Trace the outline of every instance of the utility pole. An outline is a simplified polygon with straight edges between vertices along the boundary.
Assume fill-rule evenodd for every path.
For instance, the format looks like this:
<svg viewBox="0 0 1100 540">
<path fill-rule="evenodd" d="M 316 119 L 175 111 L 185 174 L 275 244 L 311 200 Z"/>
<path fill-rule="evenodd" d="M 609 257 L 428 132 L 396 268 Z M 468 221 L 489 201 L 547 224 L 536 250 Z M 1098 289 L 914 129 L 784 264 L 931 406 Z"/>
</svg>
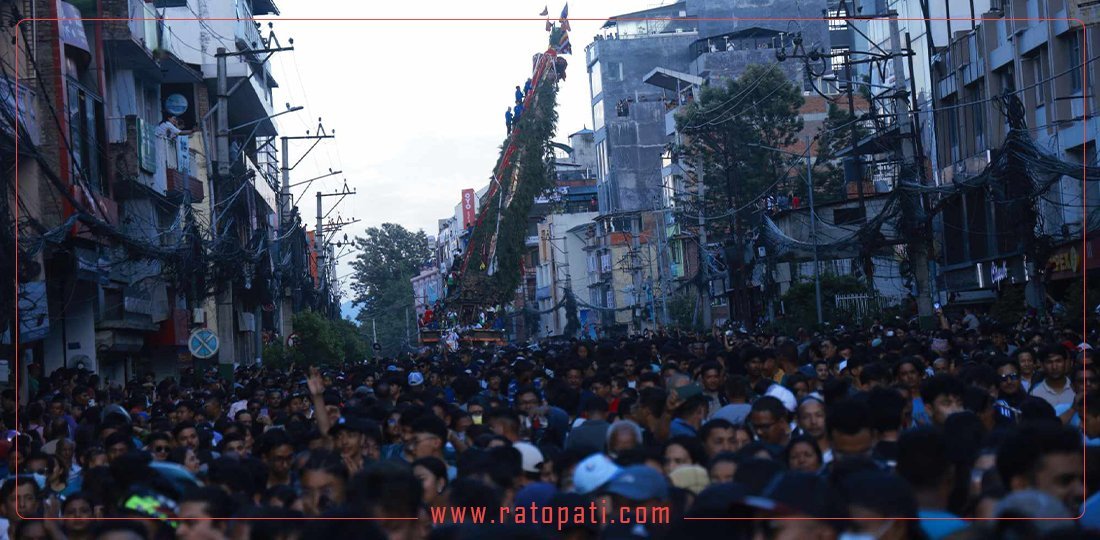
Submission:
<svg viewBox="0 0 1100 540">
<path fill-rule="evenodd" d="M 324 240 L 323 213 L 322 203 L 324 195 L 321 191 L 316 191 L 316 218 L 315 239 L 316 247 L 319 288 L 322 292 L 323 297 L 327 296 L 325 270 L 325 261 L 327 249 Z"/>
<path fill-rule="evenodd" d="M 661 296 L 661 326 L 666 328 L 669 324 L 668 295 L 672 288 L 670 270 L 668 262 L 667 215 L 668 209 L 665 209 L 662 213 L 662 223 L 658 232 L 658 238 L 660 243 L 659 260 L 659 280 Z"/>
<path fill-rule="evenodd" d="M 558 311 L 557 307 L 558 301 L 558 278 L 556 262 L 554 241 L 553 224 L 549 223 L 547 228 L 543 229 L 548 247 L 550 261 L 550 273 L 551 305 L 553 309 L 551 316 L 553 320 L 555 333 L 560 333 L 562 328 L 559 322 Z M 547 326 L 547 337 L 550 337 L 549 330 Z"/>
<path fill-rule="evenodd" d="M 812 139 L 807 138 L 807 175 L 808 193 L 810 209 L 811 233 L 813 245 L 814 276 L 815 290 L 815 301 L 817 320 L 819 327 L 823 325 L 823 315 L 818 248 L 817 225 L 816 209 L 814 201 L 814 188 L 812 176 L 813 160 L 812 156 L 809 151 L 809 145 L 812 144 Z"/>
<path fill-rule="evenodd" d="M 894 74 L 894 91 L 893 100 L 895 117 L 899 130 L 901 153 L 901 174 L 906 175 L 910 172 L 916 172 L 916 183 L 922 183 L 922 169 L 916 161 L 918 157 L 914 149 L 915 139 L 919 134 L 914 133 L 911 119 L 908 113 L 909 102 L 903 57 L 907 54 L 901 50 L 901 36 L 896 12 L 891 12 L 889 23 L 892 67 Z M 927 227 L 923 219 L 922 200 L 917 194 L 908 197 L 902 202 L 910 207 L 903 215 L 907 215 L 910 227 L 915 228 L 907 247 L 909 257 L 917 288 L 916 300 L 921 328 L 928 329 L 934 326 L 928 251 Z"/>
<path fill-rule="evenodd" d="M 639 212 L 636 219 L 631 220 L 634 226 L 631 241 L 630 259 L 633 290 L 634 294 L 634 309 L 639 311 L 642 304 L 640 295 L 642 286 L 640 256 L 640 230 L 644 221 L 643 214 Z M 643 322 L 643 317 L 636 317 L 638 332 L 642 331 Z"/>
<path fill-rule="evenodd" d="M 215 138 L 215 153 L 217 165 L 217 177 L 222 185 L 230 176 L 230 163 L 228 109 L 229 92 L 227 70 L 227 50 L 221 47 L 217 49 L 216 59 L 217 63 L 216 104 L 217 108 Z M 217 334 L 219 338 L 218 364 L 231 366 L 236 361 L 235 304 L 233 287 L 231 281 L 219 294 L 216 302 L 217 320 Z M 212 200 L 214 195 L 213 190 L 211 194 Z"/>
<path fill-rule="evenodd" d="M 331 134 L 326 132 L 319 117 L 317 135 L 308 135 L 302 136 L 281 136 L 281 173 L 280 192 L 278 197 L 279 233 L 280 238 L 286 236 L 291 223 L 294 202 L 291 192 L 290 173 L 310 152 L 321 140 L 335 138 L 335 131 Z M 280 283 L 280 289 L 277 293 L 276 305 L 276 325 L 281 335 L 289 335 L 292 331 L 286 313 L 292 310 L 289 300 L 284 293 Z M 314 140 L 314 144 L 304 153 L 294 165 L 290 165 L 289 156 L 289 141 L 302 139 Z M 330 173 L 310 180 L 308 182 L 336 174 L 330 168 Z"/>
<path fill-rule="evenodd" d="M 846 120 L 849 125 L 850 140 L 852 155 L 846 159 L 844 168 L 846 180 L 853 180 L 857 182 L 857 192 L 859 200 L 859 207 L 865 224 L 868 219 L 864 191 L 864 175 L 862 157 L 858 150 L 858 129 L 855 120 L 855 106 L 854 101 L 855 81 L 853 77 L 851 52 L 849 49 L 845 54 L 845 76 L 847 83 L 848 118 Z M 874 291 L 874 269 L 870 253 L 860 257 L 864 276 L 867 281 L 868 293 Z"/>
<path fill-rule="evenodd" d="M 216 54 L 217 64 L 217 104 L 216 131 L 215 135 L 216 139 L 217 172 L 220 177 L 228 177 L 230 165 L 229 146 L 229 136 L 228 113 L 227 109 L 228 96 L 227 59 L 225 48 L 219 47 Z"/>
<path fill-rule="evenodd" d="M 330 248 L 329 243 L 325 241 L 326 226 L 322 222 L 327 215 L 323 210 L 323 198 L 337 196 L 342 198 L 336 202 L 337 206 L 347 195 L 354 195 L 356 191 L 348 189 L 346 183 L 341 191 L 329 193 L 316 192 L 316 224 L 315 235 L 319 288 L 325 306 L 324 310 L 328 316 L 330 300 L 327 263 L 335 263 L 335 252 L 329 253 Z M 327 229 L 333 232 L 346 225 L 359 221 L 357 218 L 349 221 L 341 221 L 337 223 L 330 223 Z"/>
<path fill-rule="evenodd" d="M 707 241 L 707 237 L 705 213 L 705 184 L 702 177 L 698 177 L 696 182 L 698 197 L 698 211 L 697 222 L 699 230 L 698 237 L 699 237 L 700 271 L 702 280 L 701 291 L 703 326 L 709 331 L 712 326 L 711 295 L 709 269 L 709 251 Z M 727 307 L 732 311 L 732 305 Z"/>
</svg>

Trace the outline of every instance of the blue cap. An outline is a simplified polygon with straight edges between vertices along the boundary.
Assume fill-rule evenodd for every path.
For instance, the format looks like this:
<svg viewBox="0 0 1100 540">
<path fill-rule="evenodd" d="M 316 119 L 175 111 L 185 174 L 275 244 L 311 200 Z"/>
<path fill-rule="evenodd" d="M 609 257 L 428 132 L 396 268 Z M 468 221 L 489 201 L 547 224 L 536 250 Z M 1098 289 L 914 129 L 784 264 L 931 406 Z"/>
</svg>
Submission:
<svg viewBox="0 0 1100 540">
<path fill-rule="evenodd" d="M 551 499 L 557 492 L 557 488 L 552 484 L 544 482 L 534 482 L 526 486 L 516 493 L 514 503 L 515 507 L 528 507 L 533 504 L 537 507 L 543 507 L 548 505 Z"/>
<path fill-rule="evenodd" d="M 386 370 L 391 372 L 395 372 L 399 370 L 397 366 L 395 365 L 391 365 L 387 366 Z"/>
<path fill-rule="evenodd" d="M 644 465 L 633 465 L 623 469 L 611 479 L 606 488 L 607 492 L 619 495 L 635 501 L 644 501 L 656 499 L 664 500 L 668 498 L 668 485 L 663 475 L 651 467 Z"/>
</svg>

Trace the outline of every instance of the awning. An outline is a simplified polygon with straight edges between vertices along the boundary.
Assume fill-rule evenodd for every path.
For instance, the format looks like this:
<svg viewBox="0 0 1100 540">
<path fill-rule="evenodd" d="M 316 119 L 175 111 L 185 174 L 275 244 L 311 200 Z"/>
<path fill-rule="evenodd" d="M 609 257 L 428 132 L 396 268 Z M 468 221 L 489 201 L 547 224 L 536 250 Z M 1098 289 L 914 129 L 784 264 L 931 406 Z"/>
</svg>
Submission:
<svg viewBox="0 0 1100 540">
<path fill-rule="evenodd" d="M 156 329 L 154 325 L 152 329 L 144 331 L 134 331 L 118 329 L 100 330 L 96 330 L 96 349 L 98 352 L 121 353 L 133 353 L 141 351 L 145 345 L 145 332 L 150 332 Z"/>
<path fill-rule="evenodd" d="M 163 83 L 178 83 L 195 84 L 203 81 L 202 73 L 194 67 L 184 62 L 171 53 L 163 50 L 159 58 L 159 64 Z"/>
<path fill-rule="evenodd" d="M 653 69 L 643 77 L 643 82 L 672 91 L 677 91 L 694 86 L 702 86 L 703 82 L 702 78 L 697 76 L 665 68 L 658 67 Z"/>
<path fill-rule="evenodd" d="M 901 149 L 899 145 L 901 138 L 898 126 L 894 125 L 883 131 L 871 134 L 861 139 L 857 144 L 854 151 L 858 155 L 870 155 L 895 152 Z M 845 157 L 852 154 L 852 147 L 850 146 L 838 150 L 834 157 Z"/>
</svg>

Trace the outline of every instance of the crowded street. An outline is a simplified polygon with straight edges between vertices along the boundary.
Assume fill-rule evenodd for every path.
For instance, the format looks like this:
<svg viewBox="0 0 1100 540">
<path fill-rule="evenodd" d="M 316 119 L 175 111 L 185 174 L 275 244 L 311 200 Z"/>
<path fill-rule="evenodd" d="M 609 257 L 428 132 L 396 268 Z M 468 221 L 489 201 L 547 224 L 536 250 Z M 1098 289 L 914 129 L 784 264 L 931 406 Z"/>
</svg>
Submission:
<svg viewBox="0 0 1100 540">
<path fill-rule="evenodd" d="M 1081 1 L 627 0 L 428 2 L 412 5 L 294 0 L 0 0 L 0 271 L 6 285 L 0 302 L 0 540 L 996 540 L 1100 539 L 1100 286 L 1100 197 L 1093 82 L 1100 72 L 1100 7 Z"/>
</svg>

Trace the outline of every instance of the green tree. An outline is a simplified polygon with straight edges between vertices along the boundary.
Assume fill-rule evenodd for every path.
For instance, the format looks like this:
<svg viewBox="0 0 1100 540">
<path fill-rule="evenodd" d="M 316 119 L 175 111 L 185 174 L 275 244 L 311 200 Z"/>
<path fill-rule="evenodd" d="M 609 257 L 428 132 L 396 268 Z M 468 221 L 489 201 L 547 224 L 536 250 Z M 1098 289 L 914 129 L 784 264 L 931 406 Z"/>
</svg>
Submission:
<svg viewBox="0 0 1100 540">
<path fill-rule="evenodd" d="M 358 361 L 367 357 L 368 345 L 358 326 L 347 320 L 331 320 L 314 311 L 305 311 L 294 314 L 293 321 L 294 333 L 297 337 L 297 343 L 291 348 L 282 343 L 274 343 L 263 348 L 264 364 L 278 368 L 286 368 L 293 363 L 299 366 L 312 365 L 339 365 L 346 361 Z"/>
<path fill-rule="evenodd" d="M 701 326 L 698 322 L 700 318 L 696 316 L 699 300 L 699 295 L 678 293 L 674 295 L 669 302 L 669 310 L 672 321 L 678 328 L 688 330 L 702 330 Z"/>
<path fill-rule="evenodd" d="M 514 127 L 511 139 L 515 149 L 506 164 L 508 143 L 502 146 L 494 171 L 501 183 L 498 194 L 481 200 L 480 223 L 472 233 L 467 248 L 469 261 L 459 287 L 453 290 L 451 296 L 461 303 L 476 303 L 484 305 L 505 304 L 511 300 L 522 279 L 521 262 L 526 251 L 527 223 L 536 196 L 553 187 L 553 148 L 551 144 L 555 132 L 558 115 L 555 109 L 557 85 L 545 78 L 534 90 L 534 99 Z"/>
<path fill-rule="evenodd" d="M 577 303 L 572 289 L 564 289 L 565 301 L 564 305 L 567 324 L 563 331 L 563 336 L 571 338 L 576 337 L 581 328 L 580 322 L 577 311 Z"/>
<path fill-rule="evenodd" d="M 831 325 L 857 323 L 853 314 L 845 312 L 836 306 L 835 295 L 867 293 L 866 284 L 854 276 L 839 276 L 831 274 L 822 274 L 820 278 L 823 316 L 825 323 Z M 782 298 L 786 314 L 783 324 L 790 327 L 782 330 L 789 331 L 799 327 L 817 327 L 815 285 L 811 277 L 805 280 L 791 285 Z"/>
<path fill-rule="evenodd" d="M 352 265 L 354 273 L 352 280 L 353 301 L 362 307 L 358 317 L 363 326 L 363 331 L 370 336 L 377 327 L 378 341 L 383 346 L 383 354 L 394 355 L 406 345 L 406 328 L 415 331 L 415 322 L 405 320 L 406 313 L 412 318 L 413 292 L 410 279 L 417 274 L 421 265 L 431 259 L 431 253 L 427 237 L 423 231 L 412 232 L 397 224 L 386 223 L 378 227 L 370 227 L 364 236 L 355 238 L 355 244 L 359 251 Z"/>
<path fill-rule="evenodd" d="M 673 149 L 687 165 L 690 171 L 685 183 L 690 190 L 701 179 L 705 184 L 707 195 L 705 201 L 692 205 L 710 216 L 729 216 L 728 220 L 712 221 L 710 234 L 723 235 L 736 227 L 732 210 L 749 204 L 787 186 L 777 182 L 791 163 L 792 157 L 779 152 L 763 150 L 759 146 L 783 148 L 794 145 L 804 124 L 797 111 L 805 101 L 798 87 L 781 71 L 772 66 L 750 65 L 738 78 L 729 80 L 723 85 L 705 87 L 699 100 L 686 105 L 676 118 L 677 128 L 684 136 L 684 143 Z"/>
</svg>

